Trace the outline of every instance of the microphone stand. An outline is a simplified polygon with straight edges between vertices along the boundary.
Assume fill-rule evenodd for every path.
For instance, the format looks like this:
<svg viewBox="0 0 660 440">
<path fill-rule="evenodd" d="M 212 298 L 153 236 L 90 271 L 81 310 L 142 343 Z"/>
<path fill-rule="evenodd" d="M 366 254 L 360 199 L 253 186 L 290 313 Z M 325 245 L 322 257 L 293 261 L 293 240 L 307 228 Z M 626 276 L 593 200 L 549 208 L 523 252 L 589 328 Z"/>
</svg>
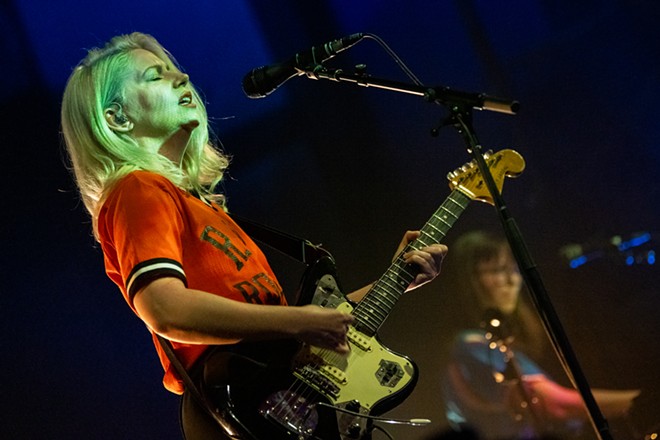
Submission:
<svg viewBox="0 0 660 440">
<path fill-rule="evenodd" d="M 347 73 L 340 69 L 328 69 L 324 66 L 319 65 L 303 72 L 309 79 L 323 79 L 354 83 L 360 86 L 371 87 L 421 96 L 427 101 L 444 105 L 450 113 L 440 126 L 453 126 L 464 139 L 468 153 L 472 155 L 490 192 L 508 241 L 532 297 L 533 302 L 560 362 L 573 385 L 580 393 L 587 409 L 590 421 L 599 439 L 604 440 L 613 440 L 608 424 L 594 398 L 589 385 L 552 304 L 536 265 L 527 248 L 524 240 L 515 220 L 510 214 L 482 154 L 482 148 L 472 125 L 472 109 L 493 111 L 515 115 L 519 108 L 518 102 L 494 97 L 479 93 L 472 93 L 454 90 L 447 87 L 428 87 L 421 85 L 412 85 L 384 79 L 374 78 L 367 74 L 363 65 L 357 67 L 357 73 Z"/>
<path fill-rule="evenodd" d="M 513 380 L 513 381 L 522 401 L 519 407 L 523 409 L 522 413 L 517 413 L 524 417 L 523 413 L 529 414 L 535 435 L 538 436 L 543 433 L 543 425 L 539 416 L 533 405 L 533 398 L 524 385 L 524 377 L 522 370 L 514 352 L 510 346 L 515 340 L 510 330 L 506 319 L 502 313 L 495 309 L 490 309 L 485 313 L 480 327 L 484 330 L 486 339 L 489 343 L 489 350 L 498 351 L 503 357 L 505 368 L 497 373 L 502 374 L 502 381 L 507 380 Z M 494 348 L 491 344 L 495 344 Z"/>
</svg>

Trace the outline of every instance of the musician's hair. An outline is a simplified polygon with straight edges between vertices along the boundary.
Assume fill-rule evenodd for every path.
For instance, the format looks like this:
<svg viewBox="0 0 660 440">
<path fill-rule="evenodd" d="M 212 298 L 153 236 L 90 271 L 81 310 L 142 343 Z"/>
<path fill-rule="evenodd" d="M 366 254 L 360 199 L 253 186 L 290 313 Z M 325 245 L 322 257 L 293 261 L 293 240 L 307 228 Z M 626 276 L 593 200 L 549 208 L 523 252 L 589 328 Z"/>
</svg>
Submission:
<svg viewBox="0 0 660 440">
<path fill-rule="evenodd" d="M 461 314 L 465 321 L 462 325 L 478 329 L 486 311 L 486 307 L 480 299 L 474 285 L 474 279 L 478 276 L 477 268 L 480 263 L 492 261 L 500 257 L 504 251 L 514 260 L 508 243 L 504 238 L 484 231 L 474 231 L 465 234 L 460 237 L 451 245 L 447 260 L 443 264 L 443 279 L 447 284 L 460 303 Z M 515 335 L 515 346 L 530 354 L 534 357 L 542 355 L 543 345 L 543 331 L 539 320 L 526 297 L 524 287 L 519 296 L 517 306 L 512 315 L 508 317 L 508 327 Z"/>
<path fill-rule="evenodd" d="M 87 55 L 74 69 L 68 80 L 63 96 L 61 111 L 62 132 L 70 163 L 82 200 L 92 219 L 93 230 L 96 237 L 98 211 L 110 187 L 122 177 L 135 170 L 146 170 L 161 174 L 183 189 L 222 203 L 224 200 L 221 195 L 214 194 L 214 190 L 222 178 L 230 160 L 209 141 L 208 117 L 203 101 L 193 85 L 189 85 L 197 103 L 200 116 L 200 125 L 193 130 L 180 163 L 176 164 L 159 154 L 154 154 L 140 147 L 129 134 L 117 132 L 110 129 L 105 118 L 105 110 L 114 104 L 124 103 L 124 83 L 131 70 L 132 62 L 130 52 L 136 49 L 144 49 L 154 54 L 164 62 L 178 67 L 176 60 L 153 36 L 136 32 L 126 35 L 119 35 L 113 38 L 102 47 L 89 50 Z"/>
</svg>

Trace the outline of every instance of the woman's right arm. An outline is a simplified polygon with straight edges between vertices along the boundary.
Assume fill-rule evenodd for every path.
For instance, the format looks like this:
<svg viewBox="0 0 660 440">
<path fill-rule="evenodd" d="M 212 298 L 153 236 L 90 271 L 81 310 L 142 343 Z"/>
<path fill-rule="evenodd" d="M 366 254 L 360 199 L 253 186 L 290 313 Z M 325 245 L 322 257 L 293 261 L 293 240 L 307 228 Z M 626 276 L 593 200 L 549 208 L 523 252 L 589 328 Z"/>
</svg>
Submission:
<svg viewBox="0 0 660 440">
<path fill-rule="evenodd" d="M 326 309 L 313 305 L 294 307 L 252 304 L 239 302 L 205 292 L 187 288 L 180 279 L 167 277 L 154 280 L 138 292 L 134 298 L 134 306 L 145 323 L 156 333 L 168 339 L 182 343 L 211 345 L 234 343 L 244 339 L 266 339 L 295 338 L 319 347 L 327 348 L 343 353 L 348 351 L 346 336 L 348 326 L 353 320 L 353 316 L 331 309 Z"/>
</svg>

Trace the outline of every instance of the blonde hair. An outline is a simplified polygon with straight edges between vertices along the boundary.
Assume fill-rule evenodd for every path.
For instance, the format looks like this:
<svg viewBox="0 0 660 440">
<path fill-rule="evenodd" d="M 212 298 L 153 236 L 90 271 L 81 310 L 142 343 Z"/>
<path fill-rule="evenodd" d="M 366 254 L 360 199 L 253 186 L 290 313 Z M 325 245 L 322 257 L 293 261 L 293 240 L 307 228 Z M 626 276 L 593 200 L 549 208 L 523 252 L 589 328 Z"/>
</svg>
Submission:
<svg viewBox="0 0 660 440">
<path fill-rule="evenodd" d="M 215 195 L 213 190 L 221 180 L 230 160 L 212 145 L 209 139 L 208 117 L 203 101 L 191 83 L 191 90 L 196 99 L 201 116 L 200 124 L 192 133 L 180 164 L 175 164 L 160 154 L 154 154 L 139 146 L 129 134 L 116 132 L 109 128 L 105 118 L 105 110 L 114 103 L 121 105 L 124 99 L 123 85 L 131 66 L 130 52 L 138 48 L 150 51 L 165 62 L 178 66 L 172 55 L 152 36 L 136 32 L 114 37 L 104 47 L 91 49 L 86 56 L 73 71 L 68 80 L 63 96 L 61 111 L 62 132 L 75 178 L 83 203 L 91 216 L 94 233 L 97 237 L 97 226 L 98 212 L 109 189 L 122 177 L 135 170 L 145 170 L 157 173 L 166 177 L 179 187 L 208 199 L 223 201 L 222 196 Z"/>
</svg>

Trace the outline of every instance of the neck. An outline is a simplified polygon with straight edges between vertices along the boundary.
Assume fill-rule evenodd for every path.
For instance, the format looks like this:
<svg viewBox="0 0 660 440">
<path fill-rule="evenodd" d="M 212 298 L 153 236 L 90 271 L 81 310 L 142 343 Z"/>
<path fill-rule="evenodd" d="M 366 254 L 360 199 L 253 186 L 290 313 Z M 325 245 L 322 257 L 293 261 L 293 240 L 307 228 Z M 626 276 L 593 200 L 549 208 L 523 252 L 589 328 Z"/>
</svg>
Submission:
<svg viewBox="0 0 660 440">
<path fill-rule="evenodd" d="M 160 154 L 166 157 L 176 164 L 180 164 L 187 145 L 190 139 L 193 127 L 181 127 L 181 128 L 167 136 L 163 137 L 162 136 L 154 137 L 146 135 L 144 136 L 136 136 L 136 140 L 138 144 L 152 152 Z"/>
</svg>

